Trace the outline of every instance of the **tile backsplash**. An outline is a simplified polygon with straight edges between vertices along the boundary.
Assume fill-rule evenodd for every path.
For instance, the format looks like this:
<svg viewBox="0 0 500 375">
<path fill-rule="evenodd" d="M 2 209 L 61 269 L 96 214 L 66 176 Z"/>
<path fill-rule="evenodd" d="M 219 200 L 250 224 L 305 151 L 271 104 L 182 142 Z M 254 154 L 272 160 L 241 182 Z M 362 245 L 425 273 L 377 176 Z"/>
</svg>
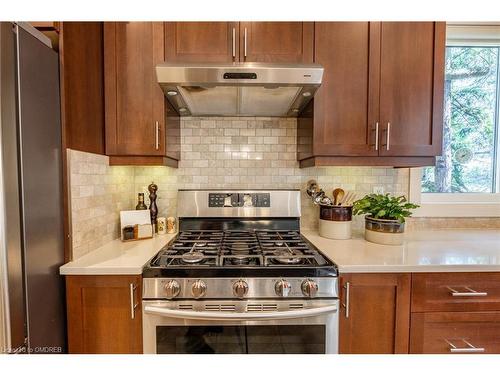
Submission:
<svg viewBox="0 0 500 375">
<path fill-rule="evenodd" d="M 302 189 L 302 228 L 315 228 L 318 224 L 318 207 L 313 205 L 304 192 L 308 180 L 316 179 L 322 188 L 331 195 L 331 191 L 336 187 L 354 191 L 360 196 L 372 192 L 374 187 L 382 187 L 384 191 L 399 194 L 407 194 L 409 178 L 408 169 L 361 167 L 320 167 L 300 169 L 296 157 L 296 142 L 297 124 L 295 119 L 285 118 L 263 118 L 248 117 L 228 118 L 182 118 L 181 123 L 181 159 L 178 169 L 159 167 L 135 167 L 136 192 L 147 192 L 146 187 L 153 179 L 158 186 L 158 207 L 162 216 L 176 216 L 176 189 L 220 188 L 253 189 L 279 188 L 286 189 Z M 358 227 L 361 221 L 357 220 Z"/>
<path fill-rule="evenodd" d="M 112 240 L 119 237 L 119 211 L 131 208 L 134 204 L 134 167 L 109 167 L 109 157 L 100 155 L 71 150 L 68 150 L 68 160 L 71 214 L 72 258 L 76 259 Z"/>
<path fill-rule="evenodd" d="M 408 195 L 409 173 L 408 168 L 366 167 L 317 167 L 300 169 L 296 157 L 296 120 L 285 118 L 182 118 L 181 123 L 181 159 L 178 169 L 163 167 L 110 167 L 108 157 L 76 151 L 68 150 L 71 194 L 73 260 L 113 239 L 119 238 L 119 210 L 134 209 L 137 201 L 137 193 L 144 191 L 147 205 L 149 203 L 147 187 L 153 180 L 158 186 L 158 200 L 159 216 L 177 216 L 177 189 L 215 189 L 219 188 L 248 189 L 300 189 L 302 193 L 302 213 L 301 224 L 303 229 L 315 229 L 318 225 L 318 207 L 313 204 L 305 193 L 306 182 L 314 178 L 329 195 L 336 186 L 355 192 L 359 197 L 372 192 L 375 187 L 382 188 L 386 192 L 399 195 Z M 455 219 L 451 218 L 415 218 L 408 220 L 408 229 L 421 229 L 458 227 L 499 228 L 500 218 Z M 354 217 L 354 227 L 359 229 L 363 227 L 362 217 Z"/>
</svg>

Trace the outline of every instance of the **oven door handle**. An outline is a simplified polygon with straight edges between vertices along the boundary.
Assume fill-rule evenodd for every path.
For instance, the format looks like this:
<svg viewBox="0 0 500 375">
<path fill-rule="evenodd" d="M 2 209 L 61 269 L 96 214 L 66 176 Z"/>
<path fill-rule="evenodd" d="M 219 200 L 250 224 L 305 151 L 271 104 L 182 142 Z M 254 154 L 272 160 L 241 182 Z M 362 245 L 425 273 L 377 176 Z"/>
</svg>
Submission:
<svg viewBox="0 0 500 375">
<path fill-rule="evenodd" d="M 298 310 L 284 311 L 247 312 L 240 313 L 232 312 L 206 311 L 181 310 L 154 306 L 145 306 L 144 309 L 145 313 L 157 315 L 165 317 L 185 319 L 200 320 L 238 321 L 239 320 L 267 320 L 288 319 L 303 318 L 310 317 L 332 313 L 337 311 L 337 305 L 329 305 L 315 308 L 307 308 Z"/>
</svg>

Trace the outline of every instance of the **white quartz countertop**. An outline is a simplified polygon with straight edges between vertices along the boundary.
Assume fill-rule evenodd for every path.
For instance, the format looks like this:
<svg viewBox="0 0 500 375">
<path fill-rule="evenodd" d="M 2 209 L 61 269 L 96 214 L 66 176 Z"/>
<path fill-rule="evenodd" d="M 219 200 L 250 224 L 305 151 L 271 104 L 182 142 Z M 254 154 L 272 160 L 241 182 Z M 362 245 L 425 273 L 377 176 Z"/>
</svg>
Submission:
<svg viewBox="0 0 500 375">
<path fill-rule="evenodd" d="M 150 259 L 177 234 L 166 234 L 164 235 L 157 235 L 151 239 L 141 240 L 129 242 L 123 242 L 119 239 L 112 241 L 97 249 L 83 256 L 60 267 L 60 274 L 65 275 L 128 275 L 126 274 L 138 275 L 142 273 L 143 268 Z"/>
<path fill-rule="evenodd" d="M 313 244 L 328 257 L 337 264 L 341 273 L 394 272 L 475 272 L 500 271 L 500 230 L 448 230 L 418 231 L 406 233 L 405 244 L 400 246 L 379 245 L 365 241 L 362 233 L 355 233 L 351 240 L 331 240 L 319 236 L 318 231 L 301 231 L 305 238 Z M 129 242 L 112 241 L 80 258 L 60 267 L 60 275 L 109 275 L 142 274 L 143 266 L 177 234 L 156 235 L 153 239 Z"/>
<path fill-rule="evenodd" d="M 500 271 L 500 230 L 464 230 L 439 230 L 417 231 L 406 233 L 404 245 L 398 246 L 379 245 L 365 241 L 362 233 L 355 233 L 351 240 L 332 240 L 320 237 L 317 231 L 301 231 L 304 236 L 329 258 L 338 265 L 340 273 L 397 272 L 473 272 Z"/>
</svg>

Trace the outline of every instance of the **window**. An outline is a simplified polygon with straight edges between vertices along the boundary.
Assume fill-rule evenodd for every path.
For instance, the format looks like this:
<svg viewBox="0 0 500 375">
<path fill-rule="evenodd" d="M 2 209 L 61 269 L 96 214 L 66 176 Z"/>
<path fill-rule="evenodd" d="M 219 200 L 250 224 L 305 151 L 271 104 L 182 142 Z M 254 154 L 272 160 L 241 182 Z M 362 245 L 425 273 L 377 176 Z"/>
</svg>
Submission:
<svg viewBox="0 0 500 375">
<path fill-rule="evenodd" d="M 443 130 L 443 155 L 436 158 L 436 166 L 423 169 L 422 193 L 487 193 L 498 192 L 498 165 L 497 159 L 498 151 L 498 119 L 497 112 L 499 96 L 499 67 L 500 47 L 450 46 L 446 48 Z"/>
<path fill-rule="evenodd" d="M 411 171 L 410 199 L 420 203 L 422 207 L 417 214 L 421 216 L 500 216 L 500 61 L 500 25 L 448 25 L 447 30 L 448 39 L 446 48 L 443 129 L 443 155 L 436 158 L 436 166 Z"/>
</svg>

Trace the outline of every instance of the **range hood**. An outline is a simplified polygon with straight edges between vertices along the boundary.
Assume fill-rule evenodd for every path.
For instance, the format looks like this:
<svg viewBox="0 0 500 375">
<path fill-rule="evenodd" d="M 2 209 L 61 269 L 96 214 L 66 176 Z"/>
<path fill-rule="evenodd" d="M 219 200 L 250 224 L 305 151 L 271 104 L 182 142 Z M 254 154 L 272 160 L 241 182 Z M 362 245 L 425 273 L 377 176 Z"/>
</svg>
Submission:
<svg viewBox="0 0 500 375">
<path fill-rule="evenodd" d="M 323 69 L 322 65 L 312 64 L 242 63 L 222 64 L 197 64 L 163 63 L 155 67 L 158 81 L 169 101 L 181 116 L 251 116 L 274 117 L 296 117 L 312 98 L 322 82 Z"/>
</svg>

